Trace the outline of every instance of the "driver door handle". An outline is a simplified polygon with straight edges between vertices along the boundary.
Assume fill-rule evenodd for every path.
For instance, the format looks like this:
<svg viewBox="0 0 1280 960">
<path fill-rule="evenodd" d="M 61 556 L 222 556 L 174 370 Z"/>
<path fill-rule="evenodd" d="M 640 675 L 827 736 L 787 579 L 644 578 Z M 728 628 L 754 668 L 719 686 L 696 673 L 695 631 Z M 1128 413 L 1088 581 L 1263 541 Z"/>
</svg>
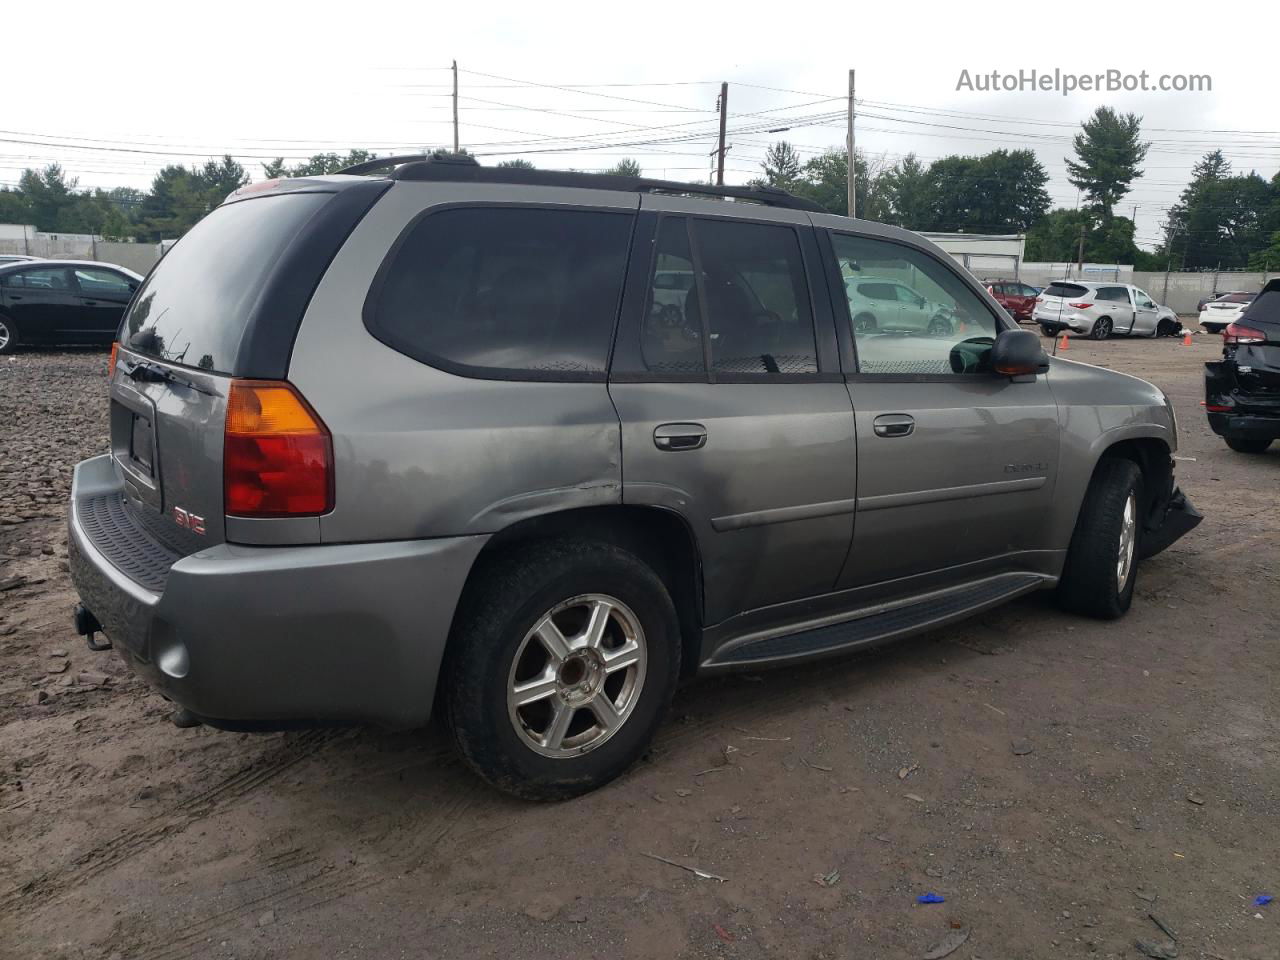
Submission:
<svg viewBox="0 0 1280 960">
<path fill-rule="evenodd" d="M 705 446 L 707 438 L 706 428 L 700 423 L 669 423 L 660 425 L 655 428 L 653 437 L 655 446 L 660 450 L 669 451 L 697 450 Z"/>
<path fill-rule="evenodd" d="M 912 416 L 904 414 L 885 414 L 876 417 L 873 422 L 873 428 L 876 435 L 884 438 L 904 437 L 909 435 L 913 432 L 915 423 Z"/>
</svg>

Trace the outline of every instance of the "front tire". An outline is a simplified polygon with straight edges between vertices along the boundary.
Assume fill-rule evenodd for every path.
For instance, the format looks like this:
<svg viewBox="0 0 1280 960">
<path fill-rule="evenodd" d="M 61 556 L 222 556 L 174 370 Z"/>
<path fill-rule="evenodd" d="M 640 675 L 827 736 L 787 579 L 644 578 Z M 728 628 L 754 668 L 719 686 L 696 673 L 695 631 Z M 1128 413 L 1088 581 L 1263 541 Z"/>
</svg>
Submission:
<svg viewBox="0 0 1280 960">
<path fill-rule="evenodd" d="M 1251 454 L 1260 454 L 1266 452 L 1272 442 L 1272 438 L 1248 437 L 1233 437 L 1229 436 L 1224 438 L 1229 448 L 1238 453 Z"/>
<path fill-rule="evenodd" d="M 600 787 L 624 772 L 645 751 L 669 704 L 678 679 L 681 647 L 678 619 L 666 585 L 645 562 L 621 547 L 586 540 L 561 540 L 518 547 L 478 568 L 462 601 L 449 644 L 444 673 L 448 722 L 463 758 L 483 779 L 504 792 L 532 800 L 564 800 Z"/>
<path fill-rule="evenodd" d="M 1140 470 L 1131 460 L 1107 458 L 1100 461 L 1089 484 L 1072 537 L 1058 590 L 1059 601 L 1065 609 L 1101 619 L 1117 619 L 1129 609 L 1133 595 L 1142 522 L 1142 478 Z"/>
</svg>

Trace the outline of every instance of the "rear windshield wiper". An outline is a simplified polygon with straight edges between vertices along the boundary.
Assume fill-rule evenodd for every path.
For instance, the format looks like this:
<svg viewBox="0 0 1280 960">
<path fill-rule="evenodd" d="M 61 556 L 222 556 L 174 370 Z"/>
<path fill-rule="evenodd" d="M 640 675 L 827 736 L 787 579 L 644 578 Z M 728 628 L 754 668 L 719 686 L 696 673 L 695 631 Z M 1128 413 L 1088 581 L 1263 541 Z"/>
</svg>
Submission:
<svg viewBox="0 0 1280 960">
<path fill-rule="evenodd" d="M 186 387 L 201 393 L 210 393 L 197 385 L 194 381 L 181 376 L 166 368 L 153 365 L 145 361 L 139 361 L 125 371 L 125 375 L 136 382 L 157 383 L 166 383 Z"/>
</svg>

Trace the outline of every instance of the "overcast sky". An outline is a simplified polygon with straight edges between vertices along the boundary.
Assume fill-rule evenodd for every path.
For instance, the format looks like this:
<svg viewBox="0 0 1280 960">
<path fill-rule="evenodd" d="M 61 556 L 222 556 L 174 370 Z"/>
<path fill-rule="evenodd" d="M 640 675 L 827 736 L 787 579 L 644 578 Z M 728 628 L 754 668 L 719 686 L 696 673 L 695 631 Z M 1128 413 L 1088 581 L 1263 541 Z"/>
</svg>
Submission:
<svg viewBox="0 0 1280 960">
<path fill-rule="evenodd" d="M 756 175 L 767 142 L 786 137 L 807 155 L 843 143 L 847 69 L 857 69 L 858 147 L 891 160 L 912 150 L 923 159 L 1009 147 L 1032 147 L 1047 168 L 1054 205 L 1076 206 L 1077 194 L 1064 177 L 1072 127 L 1102 103 L 1143 115 L 1145 137 L 1153 142 L 1143 177 L 1119 207 L 1126 215 L 1138 203 L 1138 241 L 1149 248 L 1198 155 L 1221 145 L 1237 171 L 1273 176 L 1280 161 L 1280 134 L 1263 97 L 1274 88 L 1273 63 L 1246 44 L 1237 56 L 1223 56 L 1220 30 L 1189 29 L 1185 19 L 1132 4 L 983 3 L 925 7 L 919 4 L 695 5 L 463 3 L 274 6 L 62 1 L 53 15 L 43 3 L 7 3 L 4 18 L 5 77 L 0 142 L 0 182 L 15 183 L 22 168 L 57 160 L 84 186 L 147 186 L 158 166 L 231 152 L 259 179 L 263 161 L 361 145 L 383 153 L 451 144 L 450 61 L 460 64 L 461 143 L 488 162 L 521 154 L 541 167 L 599 169 L 630 155 L 652 176 L 703 180 L 710 168 L 720 80 L 730 82 L 728 180 L 741 183 Z M 960 73 L 1031 70 L 1089 73 L 1212 74 L 1211 93 L 983 93 L 956 90 Z"/>
</svg>

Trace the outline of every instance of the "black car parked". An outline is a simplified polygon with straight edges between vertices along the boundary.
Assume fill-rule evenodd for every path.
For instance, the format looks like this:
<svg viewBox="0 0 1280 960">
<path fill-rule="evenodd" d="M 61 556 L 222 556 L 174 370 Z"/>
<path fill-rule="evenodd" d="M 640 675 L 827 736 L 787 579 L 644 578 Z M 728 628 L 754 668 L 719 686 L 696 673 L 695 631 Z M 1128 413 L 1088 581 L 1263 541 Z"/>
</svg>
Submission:
<svg viewBox="0 0 1280 960">
<path fill-rule="evenodd" d="M 1224 438 L 1230 448 L 1242 453 L 1263 453 L 1280 434 L 1280 282 L 1280 278 L 1270 281 L 1255 300 L 1223 332 L 1224 351 L 1222 360 L 1206 363 L 1206 409 L 1211 429 Z"/>
<path fill-rule="evenodd" d="M 114 340 L 123 312 L 142 280 L 141 276 L 123 267 L 91 261 L 39 260 L 0 265 L 0 354 L 12 352 L 19 343 L 108 343 Z"/>
</svg>

